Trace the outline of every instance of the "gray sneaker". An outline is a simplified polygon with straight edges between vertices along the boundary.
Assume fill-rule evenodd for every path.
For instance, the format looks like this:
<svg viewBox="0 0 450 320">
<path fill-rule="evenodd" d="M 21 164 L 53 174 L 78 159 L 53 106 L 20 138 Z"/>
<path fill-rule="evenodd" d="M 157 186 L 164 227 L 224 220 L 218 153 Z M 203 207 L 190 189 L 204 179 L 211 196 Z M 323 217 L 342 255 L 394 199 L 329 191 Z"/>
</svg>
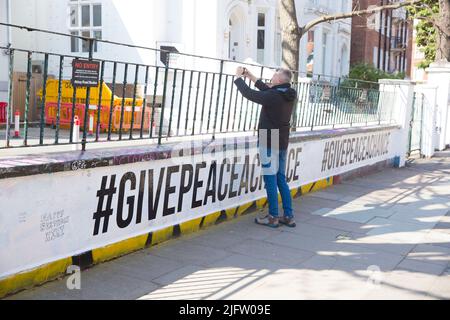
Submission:
<svg viewBox="0 0 450 320">
<path fill-rule="evenodd" d="M 275 228 L 279 227 L 279 221 L 278 217 L 274 217 L 268 214 L 269 215 L 267 215 L 263 217 L 256 217 L 255 219 L 255 223 L 262 225 L 269 226 L 267 227 Z"/>
<path fill-rule="evenodd" d="M 296 224 L 294 219 L 291 215 L 291 217 L 289 217 L 284 216 L 279 219 L 279 223 L 285 225 L 289 227 L 296 227 Z"/>
</svg>

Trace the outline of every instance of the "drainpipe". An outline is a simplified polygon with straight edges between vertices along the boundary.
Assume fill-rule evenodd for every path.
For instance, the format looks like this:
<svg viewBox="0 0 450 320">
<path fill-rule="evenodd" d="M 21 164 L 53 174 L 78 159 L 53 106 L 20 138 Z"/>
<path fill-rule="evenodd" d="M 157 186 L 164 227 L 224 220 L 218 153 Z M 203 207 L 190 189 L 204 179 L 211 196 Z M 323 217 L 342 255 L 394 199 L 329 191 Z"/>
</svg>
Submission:
<svg viewBox="0 0 450 320">
<path fill-rule="evenodd" d="M 390 72 L 391 54 L 391 49 L 392 39 L 391 41 L 392 35 L 392 16 L 393 14 L 391 9 L 389 12 L 388 10 L 389 21 L 388 25 L 389 29 L 388 48 L 388 56 L 387 67 L 387 71 Z"/>
<path fill-rule="evenodd" d="M 383 11 L 379 11 L 380 15 L 379 20 L 378 40 L 378 44 L 377 61 L 377 69 L 380 69 L 380 65 L 381 65 L 380 61 L 381 57 L 381 37 L 382 27 Z M 385 1 L 381 0 L 381 6 L 383 6 L 383 2 Z"/>
<path fill-rule="evenodd" d="M 389 15 L 388 10 L 384 10 L 385 12 L 384 22 L 384 26 L 383 45 L 383 67 L 382 65 L 383 71 L 386 71 L 386 66 L 387 60 L 386 56 L 387 50 L 387 35 L 388 23 L 388 19 Z"/>
</svg>

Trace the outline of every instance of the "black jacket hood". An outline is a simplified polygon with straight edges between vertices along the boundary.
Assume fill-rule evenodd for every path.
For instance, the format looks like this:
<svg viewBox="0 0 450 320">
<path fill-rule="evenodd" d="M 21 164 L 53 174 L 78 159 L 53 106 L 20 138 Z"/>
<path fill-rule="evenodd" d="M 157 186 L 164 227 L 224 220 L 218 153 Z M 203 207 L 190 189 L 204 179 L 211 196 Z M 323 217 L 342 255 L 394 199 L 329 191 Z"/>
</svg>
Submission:
<svg viewBox="0 0 450 320">
<path fill-rule="evenodd" d="M 297 93 L 293 88 L 292 89 L 290 84 L 280 84 L 282 85 L 278 85 L 271 88 L 274 89 L 275 89 L 279 92 L 282 93 L 283 97 L 286 101 L 294 101 L 297 97 Z"/>
</svg>

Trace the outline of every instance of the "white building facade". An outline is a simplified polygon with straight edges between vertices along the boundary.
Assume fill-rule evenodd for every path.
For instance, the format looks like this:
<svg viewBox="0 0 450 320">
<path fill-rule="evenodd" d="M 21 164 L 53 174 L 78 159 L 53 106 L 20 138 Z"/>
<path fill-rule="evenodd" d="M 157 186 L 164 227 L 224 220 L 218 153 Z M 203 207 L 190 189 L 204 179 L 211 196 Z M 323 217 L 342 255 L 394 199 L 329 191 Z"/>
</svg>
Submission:
<svg viewBox="0 0 450 320">
<path fill-rule="evenodd" d="M 281 66 L 281 33 L 278 14 L 278 0 L 80 0 L 15 0 L 11 2 L 11 23 L 60 32 L 99 38 L 112 41 L 154 48 L 160 48 L 165 46 L 174 47 L 180 52 L 223 59 L 249 62 L 271 66 Z M 313 73 L 335 77 L 346 75 L 349 69 L 350 39 L 350 23 L 348 19 L 330 23 L 318 24 L 312 32 L 302 38 L 300 52 L 300 71 L 306 73 L 308 64 Z M 12 47 L 49 52 L 87 56 L 87 45 L 80 40 L 59 36 L 21 30 L 12 28 Z M 322 15 L 351 11 L 351 0 L 296 0 L 298 22 L 302 25 Z M 155 64 L 159 59 L 159 55 L 151 51 L 100 43 L 95 48 L 94 57 L 143 64 Z M 198 63 L 203 67 L 216 63 L 196 59 L 194 64 L 187 62 L 186 68 L 195 68 Z M 48 73 L 57 74 L 58 64 L 50 59 Z M 6 7 L 8 0 L 0 0 L 1 12 Z M 26 70 L 26 63 L 17 62 L 20 71 Z M 314 48 L 313 52 L 307 52 L 307 47 Z M 36 56 L 37 63 L 43 59 Z M 5 72 L 2 66 L 2 77 Z"/>
<path fill-rule="evenodd" d="M 0 102 L 5 102 L 8 98 L 8 59 L 7 50 L 3 49 L 0 49 Z M 4 0 L 0 0 L 0 22 L 8 22 L 9 18 L 9 10 L 8 3 Z M 9 43 L 9 30 L 5 27 L 0 26 L 0 47 L 7 48 Z"/>
</svg>

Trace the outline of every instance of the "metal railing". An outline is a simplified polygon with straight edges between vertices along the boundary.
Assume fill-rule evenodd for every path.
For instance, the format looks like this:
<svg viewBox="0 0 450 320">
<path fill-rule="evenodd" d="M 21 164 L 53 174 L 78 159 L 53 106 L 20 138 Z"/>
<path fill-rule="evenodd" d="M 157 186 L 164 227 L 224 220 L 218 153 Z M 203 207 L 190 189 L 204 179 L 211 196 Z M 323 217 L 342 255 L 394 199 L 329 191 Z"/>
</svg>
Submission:
<svg viewBox="0 0 450 320">
<path fill-rule="evenodd" d="M 15 48 L 0 47 L 9 54 L 9 79 L 10 87 L 5 125 L 2 129 L 5 140 L 0 142 L 0 148 L 77 144 L 81 144 L 83 151 L 88 143 L 142 139 L 153 139 L 160 145 L 165 138 L 210 135 L 214 139 L 217 134 L 256 132 L 261 107 L 247 100 L 237 91 L 233 83 L 235 76 L 230 71 L 243 64 L 267 81 L 267 76 L 273 68 L 259 65 L 193 55 L 184 55 L 196 59 L 208 59 L 217 63 L 215 72 L 202 70 L 200 62 L 190 67 L 170 65 L 171 52 L 167 52 L 167 59 L 164 64 L 149 64 L 98 58 L 93 56 L 95 41 L 130 47 L 141 47 L 75 36 L 89 42 L 89 60 L 100 62 L 99 86 L 95 88 L 74 88 L 69 81 L 72 69 L 70 61 L 76 58 L 87 58 L 79 55 L 70 55 Z M 324 127 L 349 126 L 388 123 L 392 122 L 392 106 L 383 102 L 389 93 L 381 93 L 375 89 L 348 87 L 343 83 L 323 76 L 315 78 L 301 78 L 291 85 L 299 92 L 291 124 L 293 130 L 312 130 Z M 11 130 L 14 125 L 14 107 L 20 103 L 13 100 L 13 76 L 16 66 L 26 64 L 26 82 L 23 117 L 20 121 L 19 138 L 15 140 Z M 38 106 L 39 119 L 29 119 L 32 70 L 32 60 L 43 60 L 42 84 Z M 75 116 L 81 120 L 82 140 L 74 140 Z M 159 53 L 163 50 L 145 48 Z M 56 72 L 48 71 L 52 64 Z"/>
</svg>

